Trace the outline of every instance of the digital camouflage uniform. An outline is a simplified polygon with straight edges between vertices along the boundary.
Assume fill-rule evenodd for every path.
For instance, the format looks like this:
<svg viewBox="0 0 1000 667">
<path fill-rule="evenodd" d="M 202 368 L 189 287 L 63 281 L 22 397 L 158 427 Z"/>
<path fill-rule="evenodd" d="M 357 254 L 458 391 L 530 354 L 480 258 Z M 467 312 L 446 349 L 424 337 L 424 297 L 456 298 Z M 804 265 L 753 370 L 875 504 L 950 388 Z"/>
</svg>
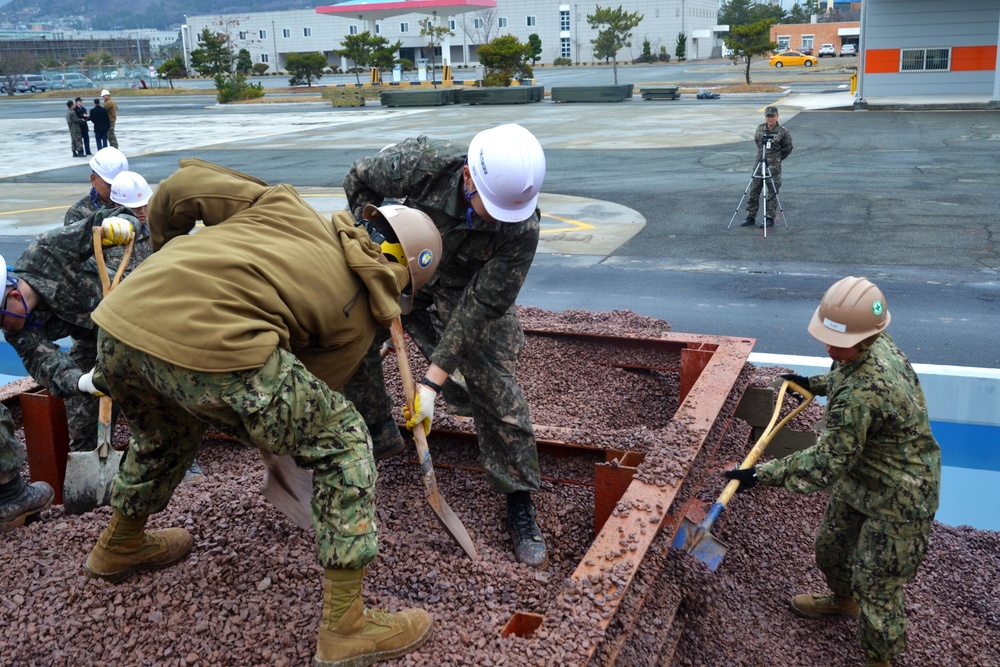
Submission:
<svg viewBox="0 0 1000 667">
<path fill-rule="evenodd" d="M 104 100 L 104 107 L 108 115 L 109 127 L 107 135 L 109 145 L 115 148 L 119 148 L 118 142 L 115 131 L 115 127 L 117 118 L 117 104 L 109 97 Z"/>
<path fill-rule="evenodd" d="M 516 363 L 524 344 L 524 335 L 513 306 L 535 255 L 539 237 L 539 210 L 521 223 L 488 222 L 473 212 L 464 194 L 463 173 L 466 149 L 447 141 L 435 141 L 423 136 L 401 142 L 355 163 L 343 182 L 350 209 L 358 220 L 366 204 L 381 205 L 386 198 L 394 198 L 429 215 L 442 235 L 443 255 L 435 276 L 416 293 L 412 313 L 402 317 L 404 327 L 426 357 L 449 373 L 460 370 L 467 385 L 483 463 L 492 488 L 502 494 L 540 489 L 540 475 L 537 450 L 527 402 L 515 378 Z M 371 426 L 391 417 L 392 401 L 386 391 L 376 341 L 358 372 L 344 390 Z"/>
<path fill-rule="evenodd" d="M 113 202 L 101 200 L 96 188 L 92 187 L 89 193 L 68 209 L 64 217 L 64 225 L 68 225 L 88 217 L 98 210 L 103 209 L 113 209 L 119 206 Z"/>
<path fill-rule="evenodd" d="M 19 475 L 26 458 L 26 449 L 14 435 L 15 428 L 13 418 L 8 408 L 0 402 L 0 487 L 5 485 Z"/>
<path fill-rule="evenodd" d="M 829 373 L 809 378 L 809 391 L 828 398 L 825 426 L 815 447 L 757 466 L 759 484 L 783 487 L 794 492 L 807 493 L 831 487 L 829 503 L 815 539 L 816 560 L 833 594 L 856 599 L 861 611 L 857 640 L 870 661 L 890 660 L 905 649 L 906 620 L 902 587 L 913 578 L 925 554 L 934 515 L 938 506 L 941 471 L 940 449 L 932 434 L 923 393 L 912 366 L 887 333 L 881 333 L 870 348 L 848 363 L 836 365 Z"/>
<path fill-rule="evenodd" d="M 66 119 L 71 137 L 72 152 L 74 156 L 84 154 L 81 126 L 85 121 L 78 117 L 73 108 L 68 108 L 66 115 Z"/>
<path fill-rule="evenodd" d="M 15 264 L 15 274 L 29 284 L 45 302 L 32 311 L 29 323 L 41 325 L 6 332 L 6 340 L 14 347 L 29 374 L 53 395 L 65 399 L 71 451 L 90 451 L 97 447 L 98 398 L 80 393 L 78 386 L 80 376 L 94 367 L 96 361 L 97 328 L 90 316 L 102 299 L 102 287 L 95 257 L 92 230 L 111 214 L 130 219 L 136 232 L 134 247 L 125 276 L 132 272 L 151 252 L 148 230 L 124 206 L 114 209 L 104 209 L 84 220 L 42 234 L 24 251 Z M 104 247 L 105 264 L 112 279 L 120 264 L 126 245 Z M 68 336 L 74 341 L 68 352 L 62 350 L 56 341 Z"/>
<path fill-rule="evenodd" d="M 768 182 L 768 196 L 766 202 L 766 216 L 775 219 L 777 212 L 777 193 L 780 189 L 781 183 L 781 162 L 788 157 L 793 149 L 791 133 L 779 123 L 775 123 L 774 128 L 770 131 L 773 136 L 769 147 L 766 151 L 766 164 L 771 176 Z M 755 177 L 752 181 L 749 192 L 746 209 L 747 217 L 755 218 L 759 207 L 759 200 L 763 186 L 763 178 Z M 755 169 L 764 155 L 766 142 L 762 136 L 768 131 L 766 122 L 757 127 L 755 134 L 755 142 L 757 146 Z"/>
<path fill-rule="evenodd" d="M 342 386 L 359 365 L 380 323 L 387 324 L 399 314 L 398 298 L 410 278 L 404 266 L 386 263 L 379 248 L 345 211 L 324 219 L 289 185 L 270 186 L 249 176 L 196 159 L 184 159 L 179 170 L 162 182 L 150 204 L 148 219 L 154 254 L 96 308 L 92 318 L 101 329 L 95 383 L 106 387 L 128 417 L 132 434 L 127 457 L 112 485 L 111 506 L 129 518 L 144 518 L 163 509 L 198 451 L 207 423 L 223 424 L 249 445 L 294 458 L 297 465 L 313 471 L 312 513 L 318 560 L 325 568 L 359 569 L 376 557 L 377 539 L 374 499 L 376 472 L 369 433 L 355 407 L 332 388 Z M 206 226 L 195 234 L 189 233 L 200 219 Z"/>
</svg>

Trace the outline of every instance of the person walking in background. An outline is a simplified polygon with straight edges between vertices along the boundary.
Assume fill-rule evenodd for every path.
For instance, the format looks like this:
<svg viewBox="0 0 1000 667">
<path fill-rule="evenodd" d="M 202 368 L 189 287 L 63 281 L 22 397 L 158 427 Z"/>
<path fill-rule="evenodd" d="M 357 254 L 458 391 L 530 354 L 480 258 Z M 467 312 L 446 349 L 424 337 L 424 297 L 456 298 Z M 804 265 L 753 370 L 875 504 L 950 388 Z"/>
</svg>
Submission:
<svg viewBox="0 0 1000 667">
<path fill-rule="evenodd" d="M 778 123 L 778 109 L 774 106 L 768 106 L 765 110 L 765 122 L 758 126 L 755 133 L 755 141 L 757 148 L 757 158 L 755 162 L 755 169 L 746 206 L 747 216 L 740 226 L 752 226 L 756 224 L 756 216 L 759 206 L 759 200 L 764 183 L 767 176 L 767 192 L 765 217 L 761 227 L 773 227 L 777 211 L 777 196 L 781 183 L 781 167 L 783 160 L 787 158 L 793 150 L 791 133 Z M 758 167 L 761 172 L 758 177 Z"/>
<path fill-rule="evenodd" d="M 94 129 L 95 147 L 98 151 L 108 146 L 108 134 L 110 127 L 110 123 L 107 110 L 101 106 L 101 102 L 100 98 L 94 98 L 94 105 L 89 114 Z"/>
<path fill-rule="evenodd" d="M 79 117 L 75 109 L 75 104 L 73 100 L 67 100 L 67 111 L 65 116 L 71 138 L 72 153 L 73 157 L 86 157 L 83 150 L 82 133 L 81 125 L 87 123 Z"/>
<path fill-rule="evenodd" d="M 815 395 L 828 397 L 824 415 L 826 422 L 815 446 L 750 468 L 725 471 L 725 477 L 740 480 L 740 492 L 758 483 L 804 494 L 829 489 L 829 501 L 814 540 L 816 563 L 824 575 L 831 593 L 795 595 L 789 603 L 794 613 L 809 618 L 859 616 L 857 640 L 863 652 L 866 667 L 890 667 L 890 661 L 905 650 L 907 622 L 903 587 L 914 577 L 926 553 L 934 516 L 938 507 L 941 481 L 941 452 L 931 430 L 924 394 L 912 365 L 885 331 L 891 319 L 882 290 L 865 278 L 847 277 L 828 288 L 809 324 L 808 331 L 825 346 L 834 363 L 829 373 L 808 377 L 790 374 L 782 375 Z"/>
<path fill-rule="evenodd" d="M 127 158 L 118 149 L 111 147 L 105 147 L 97 152 L 91 159 L 89 163 L 91 170 L 89 178 L 91 187 L 87 195 L 82 198 L 68 209 L 64 217 L 64 225 L 68 225 L 79 220 L 86 218 L 96 211 L 103 208 L 115 208 L 111 198 L 111 183 L 120 172 L 129 170 L 129 164 Z"/>
<path fill-rule="evenodd" d="M 91 120 L 81 98 L 77 97 L 75 100 L 74 110 L 78 117 L 83 121 L 81 125 L 81 134 L 86 156 L 92 156 L 90 145 L 90 138 L 88 121 Z"/>
<path fill-rule="evenodd" d="M 109 90 L 103 89 L 100 94 L 104 101 L 104 107 L 108 115 L 109 126 L 108 131 L 108 142 L 113 148 L 118 148 L 119 146 L 115 131 L 115 127 L 117 118 L 117 106 L 113 99 L 111 99 L 111 94 Z"/>
</svg>

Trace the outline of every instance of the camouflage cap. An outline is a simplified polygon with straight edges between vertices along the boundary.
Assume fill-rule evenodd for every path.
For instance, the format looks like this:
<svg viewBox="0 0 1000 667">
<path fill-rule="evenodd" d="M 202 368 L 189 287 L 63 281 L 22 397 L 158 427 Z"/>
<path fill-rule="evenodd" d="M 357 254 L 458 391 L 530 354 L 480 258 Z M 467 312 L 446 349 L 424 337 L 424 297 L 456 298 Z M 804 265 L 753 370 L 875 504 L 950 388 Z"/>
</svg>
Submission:
<svg viewBox="0 0 1000 667">
<path fill-rule="evenodd" d="M 776 116 L 778 115 L 778 111 L 776 107 L 774 106 L 768 106 L 765 110 L 765 116 Z"/>
</svg>

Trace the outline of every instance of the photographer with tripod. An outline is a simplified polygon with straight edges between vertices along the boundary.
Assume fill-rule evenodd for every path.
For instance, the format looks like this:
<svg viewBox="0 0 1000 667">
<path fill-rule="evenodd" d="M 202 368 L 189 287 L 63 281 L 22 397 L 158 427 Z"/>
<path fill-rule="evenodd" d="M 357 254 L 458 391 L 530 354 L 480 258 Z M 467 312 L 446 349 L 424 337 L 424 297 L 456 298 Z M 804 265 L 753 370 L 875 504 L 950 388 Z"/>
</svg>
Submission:
<svg viewBox="0 0 1000 667">
<path fill-rule="evenodd" d="M 755 226 L 760 196 L 766 180 L 765 201 L 765 218 L 761 226 L 766 228 L 773 227 L 778 207 L 777 195 L 781 182 L 781 162 L 789 156 L 793 149 L 792 138 L 788 130 L 778 123 L 778 109 L 774 106 L 768 106 L 765 110 L 765 121 L 756 128 L 755 139 L 757 150 L 757 157 L 754 173 L 748 188 L 749 195 L 746 208 L 747 215 L 741 226 Z"/>
</svg>

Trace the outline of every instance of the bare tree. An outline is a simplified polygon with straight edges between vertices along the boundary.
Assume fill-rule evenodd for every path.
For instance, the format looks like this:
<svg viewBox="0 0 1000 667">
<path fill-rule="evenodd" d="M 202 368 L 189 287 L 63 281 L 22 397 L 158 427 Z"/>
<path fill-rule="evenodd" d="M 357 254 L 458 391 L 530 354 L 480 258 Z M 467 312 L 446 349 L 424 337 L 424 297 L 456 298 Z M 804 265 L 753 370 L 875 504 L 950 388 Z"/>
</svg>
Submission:
<svg viewBox="0 0 1000 667">
<path fill-rule="evenodd" d="M 13 96 L 15 79 L 22 74 L 34 73 L 38 66 L 38 60 L 30 52 L 21 50 L 4 50 L 0 55 L 0 81 L 6 89 L 8 95 Z"/>
<path fill-rule="evenodd" d="M 468 39 L 474 44 L 480 45 L 490 42 L 499 32 L 499 10 L 495 8 L 487 8 L 474 13 L 462 14 L 457 24 Z"/>
</svg>

